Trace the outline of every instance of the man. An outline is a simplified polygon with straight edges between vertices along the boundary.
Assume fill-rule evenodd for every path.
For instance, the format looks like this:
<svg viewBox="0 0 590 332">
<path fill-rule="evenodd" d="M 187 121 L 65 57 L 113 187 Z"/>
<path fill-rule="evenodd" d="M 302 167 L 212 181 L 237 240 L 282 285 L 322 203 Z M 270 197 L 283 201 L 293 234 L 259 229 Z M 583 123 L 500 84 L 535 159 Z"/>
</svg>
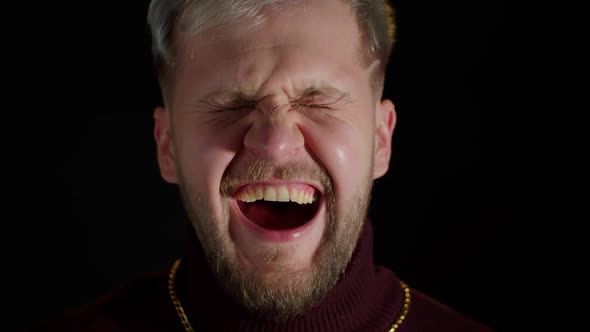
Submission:
<svg viewBox="0 0 590 332">
<path fill-rule="evenodd" d="M 153 50 L 165 105 L 154 110 L 158 161 L 163 179 L 179 186 L 191 226 L 187 256 L 175 262 L 169 271 L 145 277 L 91 305 L 39 329 L 73 331 L 486 331 L 490 329 L 410 288 L 389 271 L 372 263 L 372 229 L 366 217 L 373 181 L 387 173 L 396 118 L 393 102 L 382 97 L 384 75 L 394 36 L 392 10 L 384 1 L 342 0 L 302 1 L 272 0 L 246 1 L 230 0 L 152 0 L 148 19 L 153 38 Z"/>
</svg>

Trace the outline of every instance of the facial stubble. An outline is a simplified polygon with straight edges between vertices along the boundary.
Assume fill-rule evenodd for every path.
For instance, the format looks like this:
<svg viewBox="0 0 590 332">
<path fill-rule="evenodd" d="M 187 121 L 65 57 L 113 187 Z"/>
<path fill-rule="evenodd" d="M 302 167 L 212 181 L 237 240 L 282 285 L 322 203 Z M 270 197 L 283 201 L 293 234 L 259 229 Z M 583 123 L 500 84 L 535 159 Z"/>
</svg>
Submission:
<svg viewBox="0 0 590 332">
<path fill-rule="evenodd" d="M 229 220 L 229 190 L 234 184 L 248 182 L 262 182 L 272 176 L 283 180 L 318 179 L 325 188 L 324 197 L 326 205 L 326 227 L 314 256 L 314 263 L 305 270 L 293 272 L 280 268 L 281 258 L 290 254 L 288 250 L 274 246 L 260 246 L 258 250 L 266 263 L 276 263 L 276 273 L 261 274 L 243 268 L 237 258 L 236 247 L 229 235 L 229 231 L 218 226 L 223 224 L 216 219 L 213 204 L 191 187 L 183 175 L 182 170 L 178 169 L 180 191 L 187 214 L 201 243 L 210 268 L 223 288 L 248 311 L 267 315 L 277 321 L 281 321 L 306 313 L 323 299 L 339 280 L 349 262 L 354 250 L 366 216 L 372 185 L 372 177 L 366 176 L 365 182 L 355 194 L 349 208 L 337 212 L 334 185 L 326 170 L 315 164 L 292 163 L 278 167 L 266 161 L 258 161 L 241 170 L 231 166 L 222 180 L 220 193 L 224 202 L 222 216 L 223 220 Z"/>
</svg>

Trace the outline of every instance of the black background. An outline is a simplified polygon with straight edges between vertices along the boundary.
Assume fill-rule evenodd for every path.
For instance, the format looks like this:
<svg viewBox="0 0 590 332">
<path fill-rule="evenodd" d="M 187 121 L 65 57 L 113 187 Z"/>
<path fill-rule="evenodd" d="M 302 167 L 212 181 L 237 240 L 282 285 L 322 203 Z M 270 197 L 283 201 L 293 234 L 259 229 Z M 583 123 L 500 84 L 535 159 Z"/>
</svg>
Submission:
<svg viewBox="0 0 590 332">
<path fill-rule="evenodd" d="M 385 95 L 397 104 L 398 122 L 393 141 L 393 155 L 389 174 L 376 182 L 370 215 L 375 225 L 376 261 L 391 268 L 412 286 L 485 323 L 502 330 L 541 321 L 556 307 L 548 297 L 563 290 L 555 277 L 563 271 L 563 248 L 576 244 L 575 230 L 566 237 L 562 230 L 589 219 L 581 215 L 586 198 L 582 178 L 586 170 L 581 163 L 587 153 L 580 136 L 588 125 L 580 120 L 585 107 L 581 84 L 582 39 L 576 27 L 582 15 L 574 3 L 558 2 L 395 0 L 398 15 L 398 39 L 389 68 Z M 5 94 L 2 116 L 2 241 L 5 312 L 0 330 L 12 331 L 71 306 L 87 303 L 145 272 L 161 270 L 179 256 L 183 247 L 184 216 L 176 188 L 161 181 L 155 157 L 152 110 L 161 100 L 151 61 L 149 36 L 145 21 L 148 1 L 96 1 L 26 2 L 15 8 L 4 7 L 3 49 Z"/>
</svg>

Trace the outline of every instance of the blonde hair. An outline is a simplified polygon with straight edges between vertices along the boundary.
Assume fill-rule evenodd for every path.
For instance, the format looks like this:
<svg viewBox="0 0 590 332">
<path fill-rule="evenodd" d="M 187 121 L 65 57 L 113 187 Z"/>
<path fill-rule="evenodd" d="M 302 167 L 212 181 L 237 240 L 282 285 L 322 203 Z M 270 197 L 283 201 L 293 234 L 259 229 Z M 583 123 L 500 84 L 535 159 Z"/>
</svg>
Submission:
<svg viewBox="0 0 590 332">
<path fill-rule="evenodd" d="M 254 26 L 261 22 L 266 14 L 262 9 L 269 6 L 281 9 L 301 2 L 306 0 L 151 0 L 147 19 L 152 38 L 152 52 L 159 80 L 164 91 L 167 87 L 175 68 L 174 53 L 174 34 L 176 25 L 179 24 L 180 30 L 191 36 L 212 29 L 221 28 L 240 18 L 249 18 Z M 387 0 L 342 0 L 348 3 L 354 10 L 365 46 L 360 51 L 362 62 L 367 64 L 376 59 L 380 60 L 380 67 L 377 79 L 379 86 L 383 83 L 384 74 L 395 37 L 394 12 Z"/>
</svg>

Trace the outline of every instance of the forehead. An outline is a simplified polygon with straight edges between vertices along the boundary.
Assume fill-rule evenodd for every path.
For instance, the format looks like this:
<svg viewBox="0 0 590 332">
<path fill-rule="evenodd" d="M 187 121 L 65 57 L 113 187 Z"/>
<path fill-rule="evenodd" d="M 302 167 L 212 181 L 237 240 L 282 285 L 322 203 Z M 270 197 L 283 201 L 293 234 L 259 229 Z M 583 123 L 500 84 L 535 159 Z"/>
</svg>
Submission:
<svg viewBox="0 0 590 332">
<path fill-rule="evenodd" d="M 312 86 L 333 86 L 338 88 L 365 71 L 359 60 L 360 34 L 354 13 L 351 6 L 340 0 L 307 1 L 280 10 L 265 9 L 265 19 L 254 25 L 247 19 L 241 19 L 221 29 L 206 32 L 193 36 L 183 36 L 179 30 L 176 46 L 179 69 L 176 76 L 177 82 L 202 95 L 209 94 L 217 89 L 227 89 L 236 86 L 253 94 L 272 86 L 288 90 L 302 90 Z"/>
</svg>

